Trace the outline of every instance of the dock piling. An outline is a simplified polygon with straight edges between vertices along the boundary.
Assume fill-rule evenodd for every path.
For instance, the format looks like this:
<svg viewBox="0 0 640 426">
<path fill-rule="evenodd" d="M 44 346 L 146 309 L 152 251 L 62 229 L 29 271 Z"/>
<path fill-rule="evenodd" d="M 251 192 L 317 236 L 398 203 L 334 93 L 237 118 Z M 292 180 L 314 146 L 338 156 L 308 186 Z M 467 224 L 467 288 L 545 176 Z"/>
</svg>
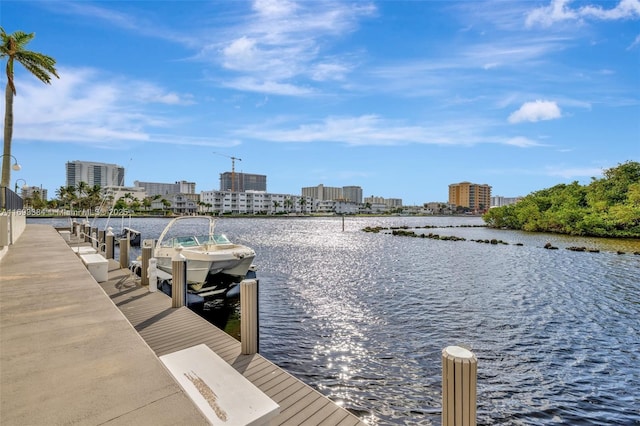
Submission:
<svg viewBox="0 0 640 426">
<path fill-rule="evenodd" d="M 149 292 L 157 292 L 157 259 L 151 257 L 148 262 L 147 274 L 148 278 L 148 288 Z"/>
<path fill-rule="evenodd" d="M 476 426 L 476 410 L 477 360 L 475 355 L 467 349 L 457 346 L 447 346 L 442 352 L 442 426 Z"/>
<path fill-rule="evenodd" d="M 102 253 L 106 251 L 106 247 L 105 244 L 106 240 L 105 238 L 106 234 L 106 230 L 99 230 L 98 233 L 98 240 L 97 244 L 99 249 L 98 252 L 102 254 Z"/>
<path fill-rule="evenodd" d="M 176 253 L 172 259 L 172 287 L 171 291 L 172 295 L 172 308 L 178 308 L 186 305 L 187 279 L 186 258 L 181 253 L 183 247 L 179 246 L 176 249 Z"/>
<path fill-rule="evenodd" d="M 255 354 L 259 352 L 259 334 L 258 301 L 258 281 L 254 279 L 243 280 L 240 284 L 240 301 L 241 323 L 241 348 L 242 354 Z"/>
<path fill-rule="evenodd" d="M 129 238 L 124 238 L 119 240 L 119 261 L 121 269 L 127 269 L 129 266 L 129 255 L 128 251 L 129 247 Z"/>
<path fill-rule="evenodd" d="M 107 229 L 106 238 L 106 258 L 109 259 L 114 259 L 114 253 L 115 237 L 112 231 L 112 227 L 108 227 Z"/>
<path fill-rule="evenodd" d="M 96 227 L 91 227 L 90 230 L 90 238 L 91 246 L 96 249 L 100 248 L 99 247 L 98 238 L 98 228 Z"/>
<path fill-rule="evenodd" d="M 149 278 L 148 274 L 149 262 L 152 256 L 152 247 L 146 247 L 146 246 L 142 248 L 141 261 L 141 285 L 149 285 Z"/>
</svg>

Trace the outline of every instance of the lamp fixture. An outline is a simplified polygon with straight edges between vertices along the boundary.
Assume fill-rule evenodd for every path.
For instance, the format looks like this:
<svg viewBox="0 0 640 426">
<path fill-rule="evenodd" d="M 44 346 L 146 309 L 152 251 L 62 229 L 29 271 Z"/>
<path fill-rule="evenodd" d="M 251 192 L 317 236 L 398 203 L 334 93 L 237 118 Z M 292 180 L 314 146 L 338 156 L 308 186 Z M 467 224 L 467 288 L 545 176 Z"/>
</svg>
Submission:
<svg viewBox="0 0 640 426">
<path fill-rule="evenodd" d="M 9 156 L 9 157 L 13 158 L 14 162 L 13 166 L 12 164 L 12 169 L 15 171 L 19 171 L 21 170 L 21 166 L 19 165 L 15 156 L 8 154 L 2 154 L 1 157 Z"/>
</svg>

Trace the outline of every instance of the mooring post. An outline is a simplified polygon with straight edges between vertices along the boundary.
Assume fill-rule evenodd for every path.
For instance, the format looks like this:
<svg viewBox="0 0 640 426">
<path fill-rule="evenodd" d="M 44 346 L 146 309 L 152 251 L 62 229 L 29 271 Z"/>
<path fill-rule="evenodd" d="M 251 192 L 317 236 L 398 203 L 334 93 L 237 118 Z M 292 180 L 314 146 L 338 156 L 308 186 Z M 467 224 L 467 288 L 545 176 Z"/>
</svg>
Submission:
<svg viewBox="0 0 640 426">
<path fill-rule="evenodd" d="M 112 227 L 108 227 L 107 229 L 106 238 L 106 258 L 109 259 L 114 259 L 114 251 L 115 239 L 114 235 L 112 231 Z"/>
<path fill-rule="evenodd" d="M 467 349 L 457 346 L 447 346 L 442 352 L 442 426 L 476 426 L 477 370 L 477 360 L 475 355 Z"/>
<path fill-rule="evenodd" d="M 150 258 L 148 267 L 147 271 L 148 281 L 148 288 L 149 292 L 157 292 L 157 259 L 153 258 Z"/>
<path fill-rule="evenodd" d="M 96 227 L 92 227 L 90 228 L 91 232 L 90 237 L 91 237 L 90 241 L 93 248 L 97 249 L 99 248 L 98 239 L 98 228 Z"/>
<path fill-rule="evenodd" d="M 128 251 L 129 247 L 129 240 L 126 238 L 121 238 L 123 239 L 119 239 L 119 257 L 120 269 L 124 269 L 128 268 L 129 264 L 129 255 Z"/>
<path fill-rule="evenodd" d="M 98 246 L 98 253 L 105 255 L 104 252 L 106 251 L 106 247 L 104 246 L 105 242 L 105 239 L 106 231 L 102 230 L 98 230 L 98 240 L 97 244 Z"/>
<path fill-rule="evenodd" d="M 149 280 L 148 273 L 149 261 L 152 257 L 152 253 L 153 247 L 142 247 L 141 262 L 141 285 L 149 285 Z"/>
<path fill-rule="evenodd" d="M 178 308 L 186 305 L 187 276 L 186 263 L 186 259 L 181 252 L 183 247 L 180 246 L 176 247 L 176 253 L 172 259 L 172 286 L 171 290 L 172 296 L 172 308 Z"/>
<path fill-rule="evenodd" d="M 253 279 L 245 279 L 240 284 L 240 305 L 241 327 L 241 350 L 242 354 L 254 354 L 259 352 L 259 344 L 258 289 L 259 285 L 257 280 Z"/>
</svg>

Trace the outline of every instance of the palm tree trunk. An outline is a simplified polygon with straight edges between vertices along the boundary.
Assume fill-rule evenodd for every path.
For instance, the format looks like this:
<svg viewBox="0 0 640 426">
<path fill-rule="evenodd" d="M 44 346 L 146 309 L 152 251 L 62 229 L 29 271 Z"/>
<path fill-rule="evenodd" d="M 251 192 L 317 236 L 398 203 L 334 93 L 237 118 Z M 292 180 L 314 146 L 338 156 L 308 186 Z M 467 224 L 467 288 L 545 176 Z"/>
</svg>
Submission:
<svg viewBox="0 0 640 426">
<path fill-rule="evenodd" d="M 6 108 L 5 109 L 4 132 L 4 139 L 2 163 L 2 171 L 0 183 L 0 187 L 1 207 L 6 209 L 5 190 L 9 187 L 10 181 L 11 153 L 11 145 L 13 126 L 13 92 L 10 86 L 9 82 L 7 82 L 5 93 Z"/>
</svg>

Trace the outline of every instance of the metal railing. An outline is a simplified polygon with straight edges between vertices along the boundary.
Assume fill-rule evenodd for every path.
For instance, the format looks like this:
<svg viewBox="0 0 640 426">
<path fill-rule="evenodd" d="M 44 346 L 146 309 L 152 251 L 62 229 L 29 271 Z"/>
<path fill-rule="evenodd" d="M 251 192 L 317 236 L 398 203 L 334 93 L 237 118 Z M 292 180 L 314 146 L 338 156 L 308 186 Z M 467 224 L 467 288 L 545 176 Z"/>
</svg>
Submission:
<svg viewBox="0 0 640 426">
<path fill-rule="evenodd" d="M 8 210 L 6 211 L 15 210 L 19 210 L 23 209 L 24 205 L 23 200 L 19 195 L 7 187 L 0 188 L 2 197 L 1 198 L 3 205 L 1 206 L 3 210 Z"/>
</svg>

